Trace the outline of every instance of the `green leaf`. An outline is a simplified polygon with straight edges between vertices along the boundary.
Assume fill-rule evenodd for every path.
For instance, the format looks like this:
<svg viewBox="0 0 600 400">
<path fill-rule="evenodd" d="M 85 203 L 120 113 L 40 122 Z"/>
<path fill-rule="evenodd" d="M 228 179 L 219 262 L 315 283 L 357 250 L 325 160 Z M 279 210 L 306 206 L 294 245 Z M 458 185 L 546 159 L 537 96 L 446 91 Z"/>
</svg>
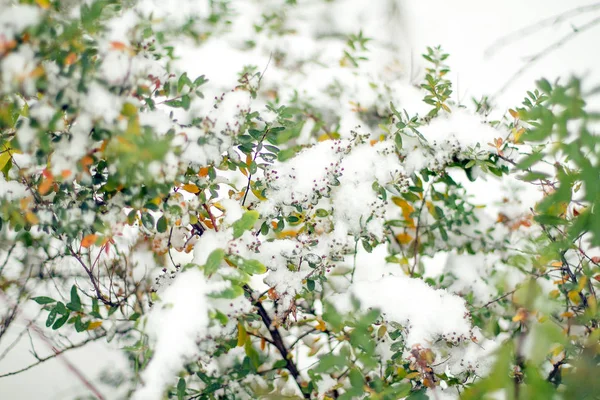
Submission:
<svg viewBox="0 0 600 400">
<path fill-rule="evenodd" d="M 543 91 L 548 94 L 552 92 L 552 88 L 550 82 L 546 79 L 542 78 L 536 82 L 537 86 Z"/>
<path fill-rule="evenodd" d="M 231 286 L 219 292 L 210 294 L 209 293 L 209 297 L 216 298 L 234 299 L 242 295 L 243 295 L 244 291 L 242 287 L 232 284 Z"/>
<path fill-rule="evenodd" d="M 266 272 L 266 268 L 263 264 L 256 260 L 243 260 L 238 266 L 239 268 L 250 275 L 262 274 Z"/>
<path fill-rule="evenodd" d="M 401 150 L 403 145 L 402 138 L 400 133 L 397 133 L 395 136 L 395 144 L 398 150 Z"/>
<path fill-rule="evenodd" d="M 165 216 L 163 215 L 158 219 L 156 228 L 159 233 L 165 233 L 168 227 L 167 224 L 167 220 Z"/>
<path fill-rule="evenodd" d="M 216 272 L 225 256 L 225 251 L 221 249 L 217 249 L 213 251 L 208 257 L 205 265 L 204 266 L 204 272 L 206 276 L 209 276 Z"/>
<path fill-rule="evenodd" d="M 320 208 L 316 210 L 315 213 L 317 217 L 322 218 L 326 217 L 330 214 L 329 213 L 327 210 Z"/>
<path fill-rule="evenodd" d="M 537 153 L 533 153 L 518 163 L 516 167 L 520 169 L 525 170 L 529 168 L 539 161 L 544 158 L 545 154 L 541 152 L 535 152 Z"/>
<path fill-rule="evenodd" d="M 244 213 L 241 219 L 234 222 L 232 226 L 233 228 L 233 234 L 234 238 L 238 238 L 242 236 L 245 231 L 252 229 L 254 225 L 258 219 L 260 214 L 256 210 L 252 210 Z"/>
<path fill-rule="evenodd" d="M 55 302 L 56 302 L 56 300 L 49 297 L 43 296 L 39 296 L 31 299 L 39 304 L 43 305 L 48 304 Z"/>
<path fill-rule="evenodd" d="M 54 322 L 58 314 L 58 310 L 57 307 L 54 307 L 49 313 L 46 322 L 46 327 L 50 327 Z"/>
<path fill-rule="evenodd" d="M 520 177 L 520 179 L 526 182 L 529 182 L 540 179 L 544 179 L 548 178 L 548 174 L 540 172 L 530 172 Z"/>
<path fill-rule="evenodd" d="M 77 286 L 73 285 L 70 292 L 71 298 L 70 302 L 66 305 L 67 308 L 73 311 L 79 312 L 82 308 L 81 301 L 77 291 Z"/>
<path fill-rule="evenodd" d="M 154 225 L 155 221 L 153 216 L 149 213 L 142 213 L 141 217 L 142 223 L 145 228 L 150 230 L 154 228 Z"/>
<path fill-rule="evenodd" d="M 178 400 L 183 400 L 185 396 L 186 392 L 186 383 L 185 379 L 181 378 L 180 378 L 177 385 L 177 396 Z"/>
<path fill-rule="evenodd" d="M 69 318 L 70 314 L 69 313 L 61 315 L 61 318 L 57 319 L 52 326 L 52 329 L 55 330 L 59 329 L 61 327 L 66 323 Z"/>
<path fill-rule="evenodd" d="M 534 216 L 534 220 L 539 223 L 543 225 L 549 225 L 553 226 L 558 225 L 563 225 L 567 223 L 567 221 L 562 218 L 556 216 L 541 214 L 542 215 L 538 215 Z"/>
</svg>

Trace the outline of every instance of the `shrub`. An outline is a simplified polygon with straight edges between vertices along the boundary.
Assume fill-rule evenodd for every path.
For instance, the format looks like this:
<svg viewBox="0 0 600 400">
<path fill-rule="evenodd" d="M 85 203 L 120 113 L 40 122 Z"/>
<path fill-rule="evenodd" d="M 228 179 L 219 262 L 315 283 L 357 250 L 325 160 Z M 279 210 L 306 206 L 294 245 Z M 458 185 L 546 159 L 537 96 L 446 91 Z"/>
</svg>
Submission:
<svg viewBox="0 0 600 400">
<path fill-rule="evenodd" d="M 40 0 L 1 4 L 0 179 L 1 288 L 6 299 L 0 340 L 20 308 L 42 307 L 46 333 L 59 330 L 77 343 L 58 349 L 59 353 L 97 339 L 112 341 L 127 355 L 131 369 L 119 383 L 136 399 L 297 398 L 486 398 L 501 391 L 508 398 L 591 398 L 598 394 L 598 316 L 596 292 L 600 278 L 599 139 L 593 130 L 599 115 L 587 108 L 579 79 L 551 83 L 542 78 L 519 106 L 496 118 L 485 99 L 468 106 L 453 100 L 446 54 L 439 48 L 427 48 L 423 82 L 416 86 L 401 78 L 402 72 L 377 65 L 395 51 L 361 31 L 342 36 L 305 30 L 301 23 L 332 3 L 269 2 L 248 10 L 226 1 L 188 2 L 159 6 L 153 2 L 99 0 L 80 3 Z M 207 76 L 181 72 L 181 58 L 197 45 L 200 68 L 224 68 L 223 75 Z M 224 88 L 227 67 L 239 69 L 237 84 Z M 482 198 L 477 183 L 484 180 L 496 192 Z"/>
</svg>

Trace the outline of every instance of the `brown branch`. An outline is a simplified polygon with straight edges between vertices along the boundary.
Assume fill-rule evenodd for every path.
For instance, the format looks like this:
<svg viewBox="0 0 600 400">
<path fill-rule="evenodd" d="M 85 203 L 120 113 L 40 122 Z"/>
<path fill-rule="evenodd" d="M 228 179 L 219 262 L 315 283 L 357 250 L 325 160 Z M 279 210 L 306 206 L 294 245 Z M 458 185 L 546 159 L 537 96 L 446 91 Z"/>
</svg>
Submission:
<svg viewBox="0 0 600 400">
<path fill-rule="evenodd" d="M 206 211 L 207 212 L 214 229 L 217 233 L 219 231 L 218 227 L 216 223 L 216 220 L 214 216 L 210 210 L 210 207 L 205 203 L 204 202 L 203 207 Z"/>
<path fill-rule="evenodd" d="M 255 300 L 253 296 L 253 291 L 248 285 L 244 285 L 244 289 L 249 296 L 249 299 L 257 309 L 258 313 L 267 329 L 268 329 L 272 339 L 273 344 L 277 349 L 286 363 L 286 368 L 293 377 L 304 398 L 308 399 L 310 398 L 310 394 L 303 391 L 302 386 L 302 379 L 299 371 L 296 365 L 295 365 L 279 331 L 268 314 L 260 299 Z"/>
<path fill-rule="evenodd" d="M 74 252 L 73 248 L 69 244 L 68 248 L 72 255 L 79 263 L 83 268 L 87 274 L 97 296 L 98 300 L 102 301 L 106 305 L 113 307 L 119 306 L 119 303 L 115 303 L 105 297 L 102 293 L 99 286 L 97 281 L 92 272 L 85 264 L 78 255 Z"/>
</svg>

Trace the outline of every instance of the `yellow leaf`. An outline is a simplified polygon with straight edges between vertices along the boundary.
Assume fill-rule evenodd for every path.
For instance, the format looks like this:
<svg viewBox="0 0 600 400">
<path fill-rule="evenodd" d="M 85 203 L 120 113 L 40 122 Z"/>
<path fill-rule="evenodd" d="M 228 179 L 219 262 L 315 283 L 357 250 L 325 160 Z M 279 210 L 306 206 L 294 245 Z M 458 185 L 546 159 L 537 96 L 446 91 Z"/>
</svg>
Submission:
<svg viewBox="0 0 600 400">
<path fill-rule="evenodd" d="M 30 211 L 25 214 L 25 217 L 27 221 L 30 225 L 35 225 L 39 223 L 39 219 L 38 218 L 33 212 Z"/>
<path fill-rule="evenodd" d="M 410 380 L 415 378 L 420 377 L 420 373 L 418 372 L 413 372 L 408 374 L 403 378 Z"/>
<path fill-rule="evenodd" d="M 318 322 L 316 327 L 315 328 L 320 331 L 325 332 L 326 328 L 326 326 L 323 320 L 322 319 L 318 319 L 317 322 Z"/>
<path fill-rule="evenodd" d="M 246 342 L 248 339 L 248 335 L 242 323 L 238 321 L 238 337 L 237 346 L 240 347 L 244 346 Z"/>
<path fill-rule="evenodd" d="M 182 189 L 190 193 L 195 194 L 199 192 L 201 190 L 194 184 L 193 184 L 189 183 L 191 184 L 186 184 L 182 186 Z"/>
<path fill-rule="evenodd" d="M 300 232 L 299 231 L 289 230 L 285 230 L 276 234 L 276 235 L 278 239 L 289 238 L 297 237 Z"/>
<path fill-rule="evenodd" d="M 1 148 L 0 149 L 1 153 L 0 154 L 0 170 L 2 170 L 6 165 L 11 158 L 10 149 L 11 151 L 10 147 L 3 147 Z"/>
<path fill-rule="evenodd" d="M 563 312 L 563 313 L 559 315 L 566 318 L 570 318 L 574 316 L 575 315 L 571 312 L 567 311 L 568 312 Z"/>
<path fill-rule="evenodd" d="M 50 6 L 50 1 L 48 0 L 35 0 L 36 4 L 43 9 L 48 9 Z"/>
<path fill-rule="evenodd" d="M 581 291 L 584 289 L 587 284 L 587 280 L 588 280 L 587 276 L 582 276 L 579 281 L 578 286 L 578 290 Z"/>
<path fill-rule="evenodd" d="M 377 335 L 380 339 L 382 337 L 386 334 L 387 330 L 387 327 L 385 325 L 381 325 L 379 329 L 378 330 Z"/>
<path fill-rule="evenodd" d="M 96 234 L 91 234 L 87 235 L 82 239 L 81 246 L 85 248 L 89 248 L 91 246 L 96 242 L 97 236 Z"/>
<path fill-rule="evenodd" d="M 518 112 L 512 109 L 510 109 L 508 110 L 510 114 L 513 118 L 518 119 L 519 117 L 519 116 Z"/>
<path fill-rule="evenodd" d="M 577 305 L 578 304 L 581 302 L 581 299 L 578 292 L 579 291 L 573 290 L 569 292 L 568 293 L 568 297 L 573 303 Z"/>
<path fill-rule="evenodd" d="M 87 330 L 93 330 L 98 328 L 102 325 L 102 321 L 94 321 L 89 324 Z"/>
<path fill-rule="evenodd" d="M 252 193 L 260 200 L 263 201 L 268 200 L 262 195 L 261 191 L 259 191 L 255 189 L 251 189 Z"/>
<path fill-rule="evenodd" d="M 391 201 L 402 209 L 403 216 L 409 227 L 414 227 L 414 222 L 410 215 L 415 211 L 414 207 L 405 200 L 401 198 L 393 196 Z"/>
<path fill-rule="evenodd" d="M 551 263 L 551 266 L 554 267 L 562 267 L 562 262 L 558 261 L 555 261 Z"/>
<path fill-rule="evenodd" d="M 559 297 L 560 295 L 560 291 L 556 289 L 554 290 L 553 290 L 549 293 L 549 297 L 555 299 Z"/>
<path fill-rule="evenodd" d="M 396 236 L 397 239 L 400 244 L 405 245 L 409 243 L 413 240 L 413 237 L 410 235 L 406 233 L 401 233 Z"/>
<path fill-rule="evenodd" d="M 519 308 L 516 315 L 512 318 L 513 322 L 517 322 L 524 321 L 527 317 L 527 312 L 525 309 L 521 308 Z"/>
</svg>

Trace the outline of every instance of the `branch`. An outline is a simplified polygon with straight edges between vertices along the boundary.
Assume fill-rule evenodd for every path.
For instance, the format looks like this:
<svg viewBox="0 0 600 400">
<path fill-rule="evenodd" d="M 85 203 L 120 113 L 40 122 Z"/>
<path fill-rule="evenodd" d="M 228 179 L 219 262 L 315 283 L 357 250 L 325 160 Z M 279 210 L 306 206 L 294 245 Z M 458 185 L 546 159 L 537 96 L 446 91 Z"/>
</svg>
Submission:
<svg viewBox="0 0 600 400">
<path fill-rule="evenodd" d="M 273 345 L 277 348 L 286 363 L 286 368 L 294 378 L 294 379 L 305 399 L 310 399 L 310 393 L 305 393 L 302 389 L 302 379 L 297 367 L 291 358 L 291 355 L 288 350 L 278 329 L 273 325 L 273 321 L 268 314 L 262 303 L 259 299 L 255 300 L 252 294 L 252 290 L 248 285 L 244 285 L 244 289 L 250 296 L 249 300 L 257 307 L 257 310 L 264 324 L 269 331 L 272 338 Z"/>
<path fill-rule="evenodd" d="M 9 376 L 13 376 L 26 371 L 41 364 L 46 361 L 50 360 L 59 356 L 70 350 L 76 349 L 84 346 L 89 343 L 105 337 L 107 333 L 104 333 L 98 336 L 89 338 L 79 343 L 73 345 L 64 349 L 59 351 L 53 348 L 54 353 L 46 357 L 41 358 L 36 362 L 18 370 L 0 375 L 0 378 L 8 377 Z"/>
</svg>

